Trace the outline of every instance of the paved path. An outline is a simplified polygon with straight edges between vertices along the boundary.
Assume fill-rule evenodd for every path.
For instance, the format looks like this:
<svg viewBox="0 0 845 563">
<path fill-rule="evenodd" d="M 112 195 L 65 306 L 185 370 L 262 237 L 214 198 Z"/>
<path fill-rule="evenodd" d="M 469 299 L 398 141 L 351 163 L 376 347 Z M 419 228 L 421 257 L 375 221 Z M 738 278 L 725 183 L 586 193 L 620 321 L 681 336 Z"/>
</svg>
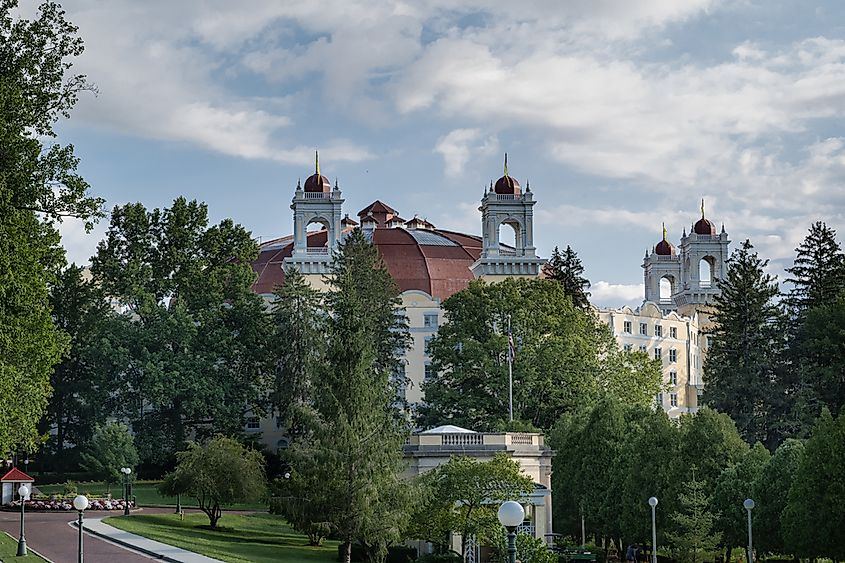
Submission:
<svg viewBox="0 0 845 563">
<path fill-rule="evenodd" d="M 49 512 L 32 512 L 26 514 L 26 537 L 28 545 L 55 563 L 76 563 L 77 557 L 78 533 L 76 528 L 67 524 L 75 519 L 75 514 L 70 512 L 53 513 Z M 149 563 L 153 558 L 130 550 L 90 534 L 84 534 L 84 551 L 86 563 Z M 10 533 L 16 539 L 19 535 L 20 517 L 18 512 L 0 511 L 0 529 Z M 144 513 L 154 513 L 157 509 L 145 509 Z M 158 512 L 168 512 L 171 510 L 163 509 Z"/>
<path fill-rule="evenodd" d="M 84 521 L 84 529 L 90 531 L 100 537 L 104 536 L 118 544 L 131 546 L 151 555 L 157 555 L 160 560 L 184 563 L 221 563 L 220 561 L 212 558 L 149 539 L 124 531 L 102 522 L 100 518 L 89 518 Z"/>
</svg>

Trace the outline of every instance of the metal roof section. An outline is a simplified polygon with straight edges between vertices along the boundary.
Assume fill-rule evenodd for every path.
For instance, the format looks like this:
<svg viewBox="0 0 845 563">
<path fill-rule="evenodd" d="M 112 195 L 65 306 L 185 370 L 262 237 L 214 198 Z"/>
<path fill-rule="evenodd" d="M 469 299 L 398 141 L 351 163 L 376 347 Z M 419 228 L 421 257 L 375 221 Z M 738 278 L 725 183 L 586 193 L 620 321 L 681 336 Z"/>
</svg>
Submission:
<svg viewBox="0 0 845 563">
<path fill-rule="evenodd" d="M 406 231 L 421 245 L 432 246 L 447 246 L 454 247 L 459 245 L 453 241 L 443 236 L 431 231 L 423 230 L 414 230 L 410 229 Z"/>
</svg>

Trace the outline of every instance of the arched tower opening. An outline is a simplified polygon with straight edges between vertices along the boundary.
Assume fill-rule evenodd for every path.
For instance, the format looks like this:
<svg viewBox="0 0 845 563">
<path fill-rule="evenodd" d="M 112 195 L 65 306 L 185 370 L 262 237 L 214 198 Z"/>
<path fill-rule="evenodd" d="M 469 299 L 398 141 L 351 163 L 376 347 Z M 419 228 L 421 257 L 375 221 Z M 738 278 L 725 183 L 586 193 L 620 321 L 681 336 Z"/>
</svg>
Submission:
<svg viewBox="0 0 845 563">
<path fill-rule="evenodd" d="M 660 280 L 659 284 L 659 297 L 661 301 L 667 301 L 671 300 L 672 296 L 675 292 L 675 277 L 668 274 L 663 276 Z"/>
<path fill-rule="evenodd" d="M 500 246 L 500 255 L 518 255 L 518 249 L 523 247 L 521 227 L 518 221 L 510 219 L 506 219 L 499 224 L 498 238 Z"/>
<path fill-rule="evenodd" d="M 699 262 L 699 276 L 700 286 L 704 288 L 714 287 L 715 258 L 711 256 L 704 256 Z"/>
</svg>

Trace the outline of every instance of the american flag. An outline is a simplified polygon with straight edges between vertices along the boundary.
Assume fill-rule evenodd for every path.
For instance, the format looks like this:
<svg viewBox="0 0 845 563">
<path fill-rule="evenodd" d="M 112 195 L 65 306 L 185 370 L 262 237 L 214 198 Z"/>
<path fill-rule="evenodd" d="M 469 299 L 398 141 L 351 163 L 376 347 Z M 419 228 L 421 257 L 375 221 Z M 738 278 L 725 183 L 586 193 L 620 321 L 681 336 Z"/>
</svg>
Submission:
<svg viewBox="0 0 845 563">
<path fill-rule="evenodd" d="M 510 332 L 508 335 L 508 359 L 512 362 L 515 358 L 515 346 L 513 337 Z"/>
</svg>

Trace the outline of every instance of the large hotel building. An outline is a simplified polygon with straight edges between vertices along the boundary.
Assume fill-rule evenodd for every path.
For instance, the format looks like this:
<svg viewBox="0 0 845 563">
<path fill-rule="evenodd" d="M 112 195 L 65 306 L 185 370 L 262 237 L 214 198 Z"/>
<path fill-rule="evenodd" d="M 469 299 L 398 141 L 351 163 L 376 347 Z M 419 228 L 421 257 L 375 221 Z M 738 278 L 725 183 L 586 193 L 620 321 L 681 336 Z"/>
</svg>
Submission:
<svg viewBox="0 0 845 563">
<path fill-rule="evenodd" d="M 258 275 L 253 290 L 270 300 L 275 286 L 284 283 L 285 270 L 294 267 L 301 271 L 313 286 L 322 288 L 333 250 L 347 231 L 359 226 L 378 249 L 399 288 L 413 339 L 405 361 L 408 382 L 404 398 L 411 403 L 422 401 L 421 382 L 433 376 L 425 348 L 445 320 L 440 303 L 478 278 L 494 282 L 508 277 L 539 277 L 545 260 L 537 256 L 533 240 L 533 209 L 536 202 L 528 184 L 524 188 L 507 172 L 485 191 L 480 203 L 481 236 L 444 229 L 416 216 L 403 219 L 392 206 L 377 200 L 358 212 L 355 220 L 344 212 L 342 191 L 319 172 L 319 164 L 315 173 L 295 188 L 292 201 L 293 234 L 263 242 L 253 267 Z M 598 316 L 610 326 L 621 347 L 644 351 L 663 361 L 665 390 L 658 399 L 672 418 L 696 410 L 702 386 L 702 362 L 707 343 L 700 334 L 707 322 L 707 308 L 717 291 L 714 281 L 725 269 L 729 241 L 723 226 L 720 234 L 704 215 L 702 203 L 702 217 L 685 232 L 677 249 L 664 237 L 643 258 L 645 290 L 644 302 L 638 309 L 597 309 Z M 273 419 L 261 420 L 254 417 L 247 420 L 247 431 L 261 431 L 268 445 L 284 449 L 287 443 L 283 431 Z M 514 229 L 513 246 L 499 243 L 502 226 Z"/>
</svg>

